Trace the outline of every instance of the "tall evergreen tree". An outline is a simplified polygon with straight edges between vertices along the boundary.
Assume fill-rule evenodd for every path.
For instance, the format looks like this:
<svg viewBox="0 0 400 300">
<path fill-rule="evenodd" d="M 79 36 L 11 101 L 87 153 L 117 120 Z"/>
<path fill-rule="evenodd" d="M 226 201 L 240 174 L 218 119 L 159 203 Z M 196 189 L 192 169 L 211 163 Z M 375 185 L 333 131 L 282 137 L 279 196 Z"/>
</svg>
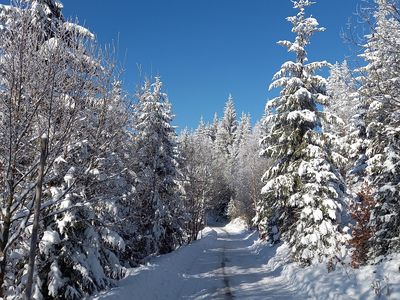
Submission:
<svg viewBox="0 0 400 300">
<path fill-rule="evenodd" d="M 232 180 L 234 191 L 234 196 L 229 203 L 228 208 L 228 214 L 231 218 L 242 217 L 250 226 L 255 215 L 256 206 L 261 197 L 261 191 L 263 184 L 260 179 L 264 172 L 270 165 L 270 161 L 259 155 L 259 143 L 261 132 L 259 124 L 257 124 L 252 128 L 249 114 L 243 114 L 239 127 L 238 133 L 240 143 L 236 143 L 237 147 L 237 151 L 235 168 Z"/>
<path fill-rule="evenodd" d="M 332 66 L 330 71 L 330 75 L 327 81 L 327 93 L 331 98 L 325 109 L 339 117 L 343 123 L 336 125 L 333 131 L 341 136 L 345 136 L 348 132 L 351 120 L 356 113 L 359 105 L 357 94 L 357 91 L 352 74 L 349 68 L 347 61 L 346 60 L 341 63 L 337 63 Z"/>
<path fill-rule="evenodd" d="M 246 143 L 249 136 L 252 132 L 251 120 L 251 116 L 248 114 L 242 113 L 241 119 L 240 119 L 238 127 L 234 145 L 234 154 L 236 158 L 242 145 Z"/>
<path fill-rule="evenodd" d="M 206 123 L 204 121 L 203 117 L 201 117 L 200 120 L 198 127 L 196 130 L 198 132 L 203 135 L 206 135 L 208 130 Z"/>
<path fill-rule="evenodd" d="M 341 160 L 338 166 L 343 176 L 345 176 L 350 190 L 354 187 L 356 190 L 360 187 L 358 183 L 362 181 L 365 166 L 365 147 L 363 140 L 362 132 L 365 132 L 365 127 L 363 131 L 362 113 L 364 110 L 362 106 L 356 84 L 346 60 L 344 62 L 334 64 L 331 68 L 329 77 L 327 83 L 327 93 L 330 99 L 324 109 L 328 112 L 339 117 L 338 121 L 330 124 L 324 124 L 324 131 L 330 138 L 329 140 L 331 148 L 336 152 L 340 153 L 345 159 Z M 355 197 L 359 190 L 352 193 Z"/>
<path fill-rule="evenodd" d="M 141 252 L 145 255 L 170 252 L 181 243 L 183 234 L 182 229 L 183 210 L 177 183 L 178 176 L 177 163 L 176 132 L 171 123 L 173 116 L 171 110 L 171 105 L 166 94 L 162 92 L 162 81 L 156 76 L 154 84 L 147 80 L 137 96 L 138 102 L 135 113 L 134 128 L 136 135 L 135 140 L 137 144 L 137 165 L 135 170 L 137 175 L 137 197 L 139 202 L 140 218 L 138 243 L 144 248 Z"/>
<path fill-rule="evenodd" d="M 210 137 L 212 142 L 214 142 L 216 139 L 218 129 L 219 125 L 219 121 L 217 113 L 215 113 L 214 116 L 212 124 L 210 124 L 209 131 L 209 137 Z"/>
<path fill-rule="evenodd" d="M 216 154 L 216 163 L 218 166 L 220 179 L 218 180 L 219 186 L 217 189 L 218 192 L 214 201 L 216 204 L 216 213 L 220 215 L 225 215 L 229 201 L 234 197 L 234 188 L 232 185 L 232 180 L 236 161 L 235 158 L 235 144 L 238 126 L 236 111 L 234 105 L 233 98 L 230 94 L 225 105 L 224 114 L 218 125 L 214 146 Z"/>
<path fill-rule="evenodd" d="M 238 124 L 237 117 L 232 95 L 229 95 L 228 99 L 225 105 L 224 115 L 219 124 L 216 135 L 216 139 L 215 143 L 216 143 L 217 150 L 220 154 L 226 158 L 231 158 L 233 154 L 234 146 Z"/>
<path fill-rule="evenodd" d="M 367 176 L 368 184 L 373 190 L 373 196 L 376 204 L 372 212 L 370 226 L 374 228 L 375 233 L 371 240 L 372 249 L 371 253 L 373 257 L 400 250 L 400 112 L 400 95 L 399 88 L 400 66 L 400 28 L 399 13 L 395 3 L 389 0 L 375 0 L 377 7 L 374 16 L 376 23 L 372 33 L 368 35 L 364 53 L 361 55 L 368 64 L 359 70 L 366 75 L 361 77 L 361 84 L 360 93 L 368 109 L 366 115 L 366 131 L 369 142 L 366 154 L 368 158 Z"/>
<path fill-rule="evenodd" d="M 262 191 L 265 199 L 258 204 L 256 222 L 262 230 L 267 230 L 275 241 L 281 236 L 289 242 L 294 259 L 304 264 L 309 264 L 315 261 L 332 258 L 337 252 L 344 239 L 339 227 L 343 188 L 341 178 L 332 161 L 332 156 L 324 142 L 324 134 L 321 130 L 322 119 L 327 120 L 334 118 L 329 113 L 321 111 L 317 106 L 326 104 L 326 80 L 314 73 L 322 67 L 330 66 L 326 61 L 308 63 L 306 48 L 313 33 L 323 31 L 315 18 L 305 16 L 305 8 L 314 3 L 308 0 L 301 0 L 292 2 L 299 13 L 287 20 L 293 24 L 292 32 L 296 34 L 295 42 L 282 41 L 278 42 L 296 55 L 296 60 L 284 63 L 280 71 L 276 73 L 270 88 L 281 87 L 280 96 L 267 102 L 265 123 L 271 123 L 271 131 L 260 140 L 264 148 L 261 154 L 274 159 L 273 167 L 267 171 L 263 177 L 265 185 Z"/>
</svg>

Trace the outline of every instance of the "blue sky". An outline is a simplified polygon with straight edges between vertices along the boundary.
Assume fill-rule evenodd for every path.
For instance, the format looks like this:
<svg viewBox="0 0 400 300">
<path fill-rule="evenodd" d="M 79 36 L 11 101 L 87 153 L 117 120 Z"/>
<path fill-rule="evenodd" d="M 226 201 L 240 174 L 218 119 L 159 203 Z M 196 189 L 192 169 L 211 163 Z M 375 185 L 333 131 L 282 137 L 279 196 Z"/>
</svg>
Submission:
<svg viewBox="0 0 400 300">
<path fill-rule="evenodd" d="M 291 57 L 284 48 L 275 44 L 279 40 L 292 38 L 291 27 L 285 18 L 296 13 L 290 0 L 121 0 L 109 1 L 87 0 L 64 0 L 64 16 L 77 18 L 96 34 L 101 44 L 108 43 L 119 38 L 119 55 L 126 72 L 122 77 L 129 92 L 133 92 L 142 79 L 137 65 L 141 66 L 142 76 L 160 74 L 176 115 L 175 124 L 181 128 L 187 126 L 191 128 L 196 127 L 202 114 L 206 121 L 211 121 L 215 110 L 220 116 L 229 93 L 233 95 L 238 114 L 242 111 L 251 113 L 254 122 L 262 116 L 266 101 L 277 93 L 268 92 L 267 88 L 274 73 L 279 69 L 280 65 Z M 351 53 L 340 37 L 340 32 L 345 28 L 349 17 L 353 17 L 360 0 L 315 0 L 318 2 L 308 10 L 327 30 L 314 36 L 309 52 L 310 61 L 322 59 L 332 62 L 343 59 Z"/>
</svg>

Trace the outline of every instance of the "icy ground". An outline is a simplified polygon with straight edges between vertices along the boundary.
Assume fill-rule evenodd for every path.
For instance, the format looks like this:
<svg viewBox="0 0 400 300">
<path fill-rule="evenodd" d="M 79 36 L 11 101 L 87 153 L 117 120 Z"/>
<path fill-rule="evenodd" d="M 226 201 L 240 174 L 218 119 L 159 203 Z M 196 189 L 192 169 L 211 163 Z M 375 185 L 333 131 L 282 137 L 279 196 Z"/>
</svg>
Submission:
<svg viewBox="0 0 400 300">
<path fill-rule="evenodd" d="M 172 253 L 154 258 L 147 265 L 131 270 L 127 277 L 120 282 L 119 286 L 94 297 L 94 299 L 200 299 L 310 299 L 378 299 L 371 284 L 379 282 L 381 293 L 380 299 L 400 299 L 400 274 L 398 269 L 399 261 L 398 257 L 392 261 L 373 267 L 369 266 L 361 270 L 342 269 L 328 274 L 325 265 L 317 266 L 303 269 L 287 262 L 287 249 L 285 245 L 278 247 L 271 247 L 258 241 L 258 236 L 256 232 L 247 231 L 241 222 L 235 222 L 222 227 L 208 227 L 203 232 L 203 238 Z M 388 286 L 390 295 L 386 295 Z"/>
</svg>

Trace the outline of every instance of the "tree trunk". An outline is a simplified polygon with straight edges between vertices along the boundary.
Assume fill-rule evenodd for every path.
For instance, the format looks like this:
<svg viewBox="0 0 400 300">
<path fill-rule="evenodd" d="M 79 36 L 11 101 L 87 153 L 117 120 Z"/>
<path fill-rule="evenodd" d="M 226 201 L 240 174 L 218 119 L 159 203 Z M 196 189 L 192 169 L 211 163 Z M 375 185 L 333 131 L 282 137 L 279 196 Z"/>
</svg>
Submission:
<svg viewBox="0 0 400 300">
<path fill-rule="evenodd" d="M 7 262 L 7 251 L 6 249 L 9 239 L 11 223 L 11 208 L 14 198 L 14 183 L 12 177 L 8 180 L 9 190 L 9 195 L 7 199 L 6 212 L 4 216 L 3 225 L 3 233 L 0 242 L 0 256 L 2 260 L 0 262 L 0 298 L 4 298 L 4 291 L 3 287 L 4 281 Z"/>
<path fill-rule="evenodd" d="M 28 300 L 32 299 L 32 291 L 35 259 L 37 244 L 38 237 L 39 221 L 42 191 L 43 180 L 47 151 L 48 138 L 44 134 L 41 138 L 40 144 L 41 148 L 40 162 L 38 175 L 35 195 L 34 212 L 34 216 L 32 232 L 30 250 L 29 256 L 28 275 L 27 283 L 26 288 L 26 299 Z"/>
</svg>

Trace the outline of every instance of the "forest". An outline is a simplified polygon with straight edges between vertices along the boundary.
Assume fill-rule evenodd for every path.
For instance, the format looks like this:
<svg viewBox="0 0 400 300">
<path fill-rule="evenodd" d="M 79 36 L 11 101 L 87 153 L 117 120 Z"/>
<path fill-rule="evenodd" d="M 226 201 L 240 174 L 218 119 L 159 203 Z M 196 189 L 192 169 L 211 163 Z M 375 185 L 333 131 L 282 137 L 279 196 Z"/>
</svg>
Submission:
<svg viewBox="0 0 400 300">
<path fill-rule="evenodd" d="M 294 16 L 288 17 L 295 39 L 278 42 L 294 59 L 285 62 L 272 78 L 269 89 L 278 89 L 278 96 L 267 101 L 262 119 L 253 121 L 249 114 L 236 111 L 233 95 L 227 95 L 226 105 L 211 123 L 200 120 L 197 128 L 176 130 L 173 109 L 160 76 L 148 77 L 141 82 L 133 95 L 124 89 L 114 47 L 98 45 L 94 33 L 63 16 L 63 4 L 57 0 L 18 0 L 0 7 L 0 299 L 81 299 L 118 285 L 130 269 L 138 267 L 154 257 L 172 252 L 196 241 L 210 220 L 228 221 L 240 218 L 272 247 L 285 243 L 292 262 L 302 268 L 323 263 L 329 273 L 345 264 L 355 269 L 381 263 L 400 252 L 400 7 L 396 0 L 371 0 L 359 16 L 369 31 L 360 42 L 360 53 L 352 53 L 361 63 L 355 67 L 348 61 L 335 62 L 313 61 L 306 52 L 314 34 L 322 35 L 325 29 L 306 10 L 314 3 L 309 0 L 286 1 L 294 7 Z"/>
</svg>

